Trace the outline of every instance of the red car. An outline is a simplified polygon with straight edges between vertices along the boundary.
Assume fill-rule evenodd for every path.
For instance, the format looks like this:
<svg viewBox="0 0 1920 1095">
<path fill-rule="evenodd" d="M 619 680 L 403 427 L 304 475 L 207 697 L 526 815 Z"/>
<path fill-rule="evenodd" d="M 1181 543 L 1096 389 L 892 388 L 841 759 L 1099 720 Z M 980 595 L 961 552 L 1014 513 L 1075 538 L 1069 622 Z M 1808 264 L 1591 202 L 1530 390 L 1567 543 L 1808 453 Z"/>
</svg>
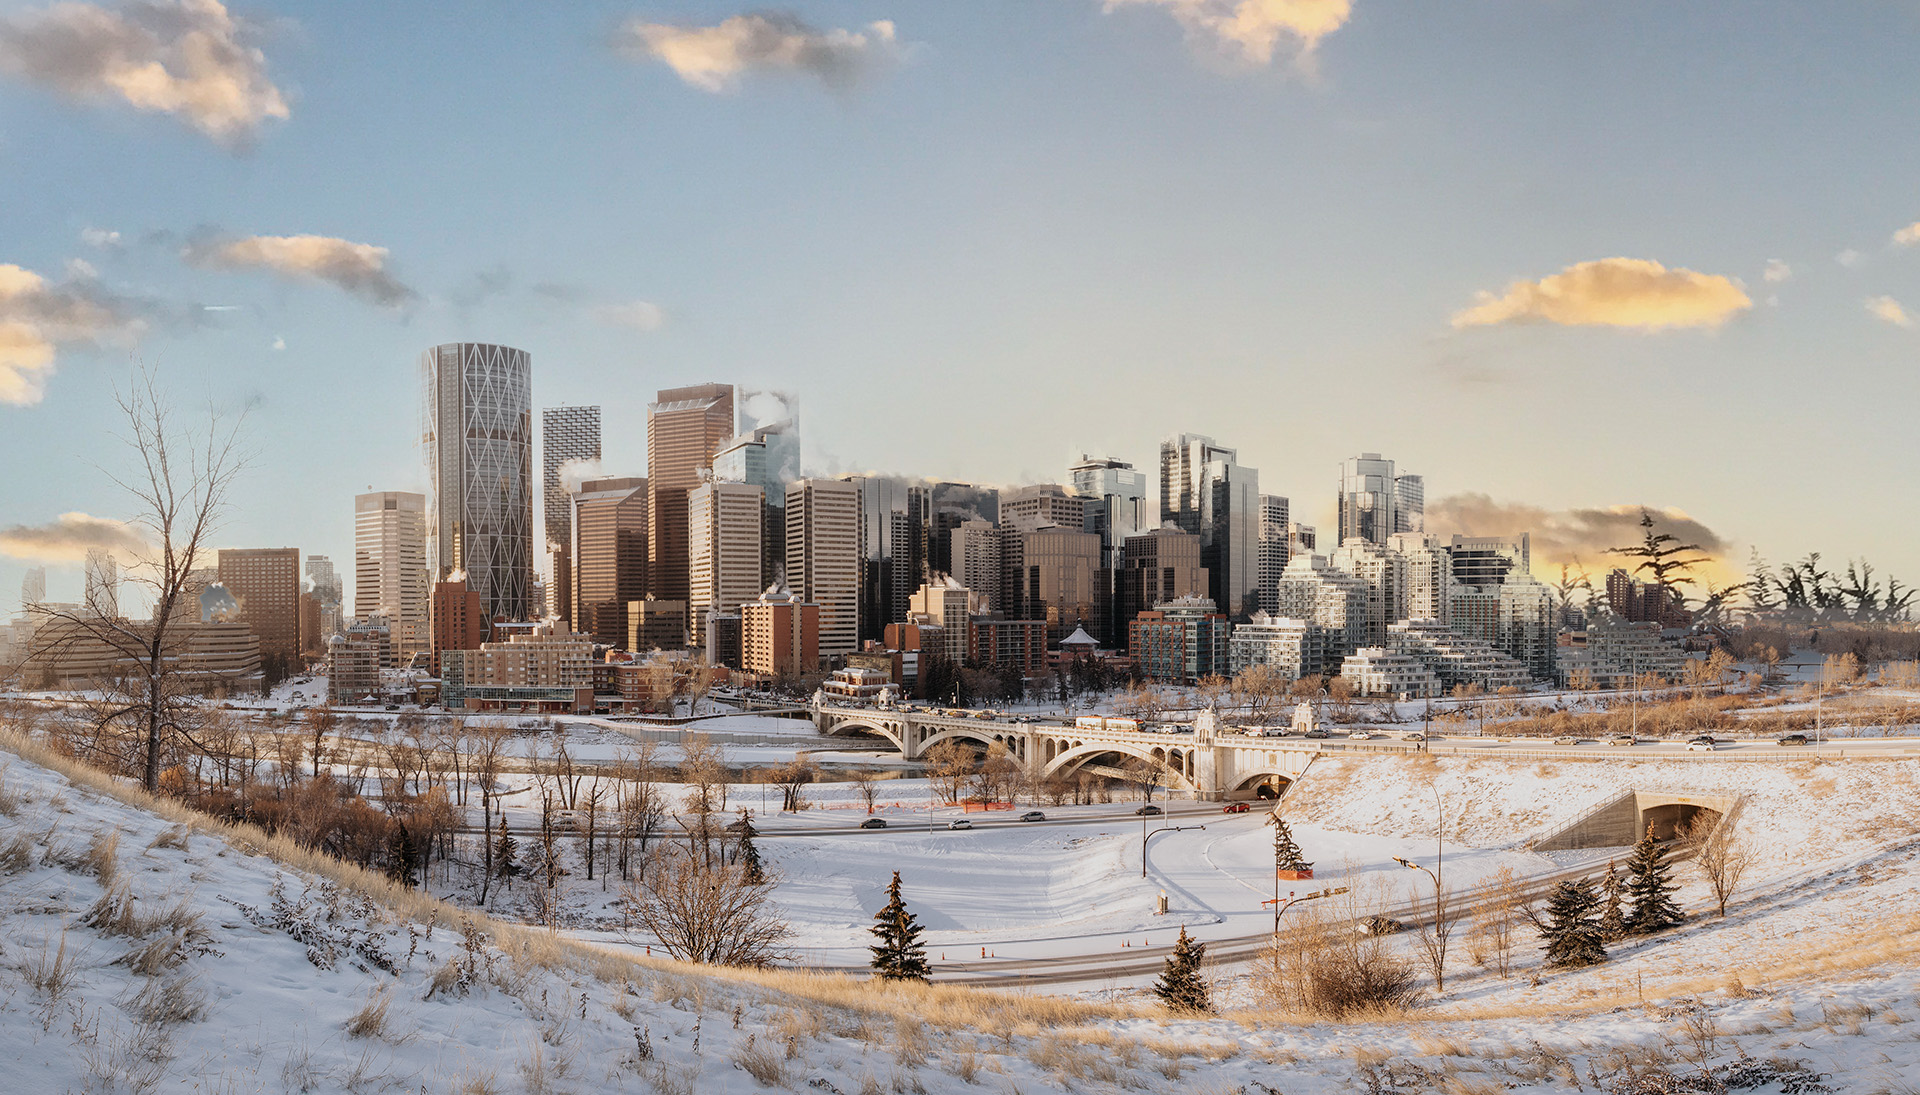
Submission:
<svg viewBox="0 0 1920 1095">
<path fill-rule="evenodd" d="M 1223 813 L 1235 814 L 1248 812 L 1250 808 L 1249 804 L 1244 802 L 1234 802 L 1223 807 Z"/>
</svg>

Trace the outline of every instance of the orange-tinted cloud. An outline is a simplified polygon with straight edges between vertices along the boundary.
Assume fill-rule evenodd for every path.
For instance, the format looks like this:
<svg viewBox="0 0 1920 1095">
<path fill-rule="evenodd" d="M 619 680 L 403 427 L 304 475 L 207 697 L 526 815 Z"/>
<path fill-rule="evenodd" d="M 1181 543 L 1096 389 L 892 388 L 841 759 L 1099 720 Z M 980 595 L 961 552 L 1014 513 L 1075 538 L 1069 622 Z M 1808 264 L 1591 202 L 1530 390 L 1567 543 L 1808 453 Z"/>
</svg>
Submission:
<svg viewBox="0 0 1920 1095">
<path fill-rule="evenodd" d="M 1545 578 L 1555 575 L 1562 564 L 1580 563 L 1596 583 L 1614 566 L 1632 567 L 1633 562 L 1609 551 L 1640 544 L 1644 532 L 1639 525 L 1643 511 L 1654 514 L 1658 532 L 1674 535 L 1680 544 L 1696 544 L 1711 561 L 1700 568 L 1700 577 L 1722 585 L 1737 580 L 1736 569 L 1724 561 L 1732 546 L 1724 537 L 1677 507 L 1622 505 L 1555 510 L 1526 503 L 1497 501 L 1485 493 L 1462 493 L 1429 502 L 1425 512 L 1427 530 L 1442 536 L 1516 537 L 1528 533 L 1534 573 Z"/>
<path fill-rule="evenodd" d="M 882 19 L 857 32 L 843 29 L 819 30 L 787 13 L 755 13 L 729 17 L 713 27 L 651 23 L 636 18 L 622 25 L 615 36 L 615 47 L 630 55 L 655 59 L 667 65 L 686 83 L 713 93 L 731 89 L 743 73 L 756 70 L 787 71 L 811 76 L 832 87 L 849 87 L 875 65 L 898 55 L 894 23 Z"/>
<path fill-rule="evenodd" d="M 1282 41 L 1290 42 L 1301 56 L 1311 54 L 1319 42 L 1345 25 L 1351 14 L 1352 0 L 1106 0 L 1106 10 L 1111 11 L 1123 5 L 1148 4 L 1168 9 L 1190 34 L 1209 37 L 1251 63 L 1269 64 Z"/>
<path fill-rule="evenodd" d="M 183 258 L 192 265 L 221 270 L 262 269 L 290 278 L 320 280 L 384 306 L 397 307 L 412 301 L 418 294 L 392 276 L 387 269 L 387 248 L 326 236 L 298 235 L 208 239 L 189 244 L 183 251 Z"/>
<path fill-rule="evenodd" d="M 1514 281 L 1501 294 L 1481 293 L 1476 304 L 1452 317 L 1454 328 L 1543 321 L 1568 326 L 1609 326 L 1653 331 L 1677 327 L 1717 327 L 1753 303 L 1735 279 L 1678 268 L 1670 269 L 1655 261 L 1615 257 L 1575 264 L 1537 281 Z"/>
<path fill-rule="evenodd" d="M 45 562 L 76 563 L 83 561 L 90 549 L 101 548 L 117 552 L 136 552 L 145 547 L 143 539 L 133 527 L 112 519 L 93 517 L 85 513 L 71 512 L 59 516 L 55 521 L 40 525 L 16 525 L 0 528 L 0 553 L 11 557 Z"/>
</svg>

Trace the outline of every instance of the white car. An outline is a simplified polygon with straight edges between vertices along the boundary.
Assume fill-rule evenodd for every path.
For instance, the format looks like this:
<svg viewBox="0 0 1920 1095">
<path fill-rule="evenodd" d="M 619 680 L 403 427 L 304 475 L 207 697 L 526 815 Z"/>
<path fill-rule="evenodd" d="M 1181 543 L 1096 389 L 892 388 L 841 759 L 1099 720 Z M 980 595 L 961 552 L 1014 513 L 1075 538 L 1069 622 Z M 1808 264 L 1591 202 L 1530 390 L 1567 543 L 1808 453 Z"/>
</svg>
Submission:
<svg viewBox="0 0 1920 1095">
<path fill-rule="evenodd" d="M 1356 730 L 1349 733 L 1348 738 L 1356 740 L 1371 740 L 1374 736 L 1371 732 L 1364 730 Z"/>
<path fill-rule="evenodd" d="M 1711 739 L 1703 738 L 1689 741 L 1686 746 L 1688 751 L 1714 751 L 1716 748 L 1716 743 Z"/>
<path fill-rule="evenodd" d="M 973 822 L 969 819 L 962 818 L 950 821 L 947 827 L 950 830 L 969 830 L 973 828 Z"/>
</svg>

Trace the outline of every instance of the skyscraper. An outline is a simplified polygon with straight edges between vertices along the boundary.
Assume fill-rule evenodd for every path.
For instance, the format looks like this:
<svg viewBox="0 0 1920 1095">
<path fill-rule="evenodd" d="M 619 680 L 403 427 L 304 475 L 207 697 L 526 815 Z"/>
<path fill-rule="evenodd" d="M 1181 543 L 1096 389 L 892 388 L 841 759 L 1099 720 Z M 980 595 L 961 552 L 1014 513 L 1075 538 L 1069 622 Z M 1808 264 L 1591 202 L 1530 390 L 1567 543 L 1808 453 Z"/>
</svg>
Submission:
<svg viewBox="0 0 1920 1095">
<path fill-rule="evenodd" d="M 734 388 L 727 384 L 713 383 L 659 391 L 647 410 L 649 590 L 660 600 L 688 600 L 691 613 L 689 554 L 689 492 L 700 486 L 722 444 L 734 435 Z M 696 632 L 703 634 L 704 620 L 692 622 Z M 759 552 L 759 536 L 755 536 L 755 551 Z"/>
<path fill-rule="evenodd" d="M 524 350 L 484 343 L 447 343 L 428 350 L 420 358 L 425 410 L 422 437 L 428 475 L 427 538 L 429 568 L 436 581 L 455 571 L 464 571 L 468 588 L 479 595 L 483 608 L 493 620 L 526 620 L 539 609 L 528 602 L 534 578 L 531 380 L 530 355 Z"/>
<path fill-rule="evenodd" d="M 1401 473 L 1394 478 L 1394 533 L 1418 533 L 1424 531 L 1424 477 L 1420 475 Z"/>
<path fill-rule="evenodd" d="M 1436 536 L 1422 532 L 1398 533 L 1389 539 L 1390 547 L 1407 561 L 1407 589 L 1404 608 L 1405 617 L 1409 619 L 1432 619 L 1446 624 L 1450 616 L 1450 602 L 1453 577 L 1451 558 L 1446 547 Z"/>
<path fill-rule="evenodd" d="M 800 477 L 800 448 L 797 401 L 790 393 L 750 391 L 737 394 L 739 433 L 723 444 L 711 462 L 715 480 L 750 483 L 762 487 L 765 507 L 762 536 L 763 572 L 771 576 L 784 562 L 784 510 L 786 486 Z"/>
<path fill-rule="evenodd" d="M 327 556 L 309 555 L 306 562 L 306 576 L 312 587 L 312 593 L 317 609 L 318 633 L 310 637 L 311 645 L 323 646 L 332 636 L 344 633 L 343 604 L 344 583 Z M 424 582 L 424 547 L 419 571 Z"/>
<path fill-rule="evenodd" d="M 860 491 L 855 484 L 841 480 L 812 478 L 796 480 L 786 487 L 785 583 L 803 601 L 819 605 L 820 617 L 819 655 L 830 658 L 853 653 L 858 649 L 860 557 L 859 544 Z"/>
<path fill-rule="evenodd" d="M 422 494 L 390 491 L 360 494 L 355 497 L 355 617 L 385 617 L 395 652 L 403 661 L 417 652 L 431 649 L 429 568 L 427 550 L 427 499 Z"/>
<path fill-rule="evenodd" d="M 858 548 L 861 561 L 858 636 L 861 641 L 882 639 L 887 624 L 904 621 L 908 603 L 926 568 L 929 534 L 930 493 L 928 487 L 894 476 L 846 476 L 842 481 L 854 484 L 860 495 Z"/>
<path fill-rule="evenodd" d="M 1146 473 L 1136 470 L 1131 464 L 1111 458 L 1099 458 L 1083 455 L 1080 461 L 1070 466 L 1070 487 L 1074 493 L 1087 499 L 1089 530 L 1100 535 L 1107 568 L 1118 570 L 1121 564 L 1122 546 L 1127 538 L 1157 527 L 1158 523 L 1151 511 L 1154 503 L 1149 497 L 1149 482 Z"/>
<path fill-rule="evenodd" d="M 572 513 L 570 495 L 579 480 L 598 474 L 597 464 L 601 457 L 601 409 L 597 406 L 562 406 L 543 408 L 541 422 L 543 548 L 549 557 L 551 581 L 547 585 L 554 603 L 536 608 L 572 623 L 572 614 L 568 602 L 572 587 L 570 546 Z"/>
<path fill-rule="evenodd" d="M 763 589 L 761 537 L 763 506 L 761 489 L 748 483 L 709 482 L 698 485 L 684 496 L 689 564 L 684 579 L 687 583 L 688 634 L 695 647 L 706 646 L 708 611 L 737 614 L 741 605 L 757 597 Z"/>
<path fill-rule="evenodd" d="M 640 477 L 586 480 L 571 497 L 570 546 L 572 588 L 562 601 L 571 608 L 573 631 L 592 635 L 596 642 L 618 647 L 625 646 L 628 638 L 627 604 L 644 599 L 647 593 L 647 480 Z"/>
<path fill-rule="evenodd" d="M 1365 453 L 1341 463 L 1336 546 L 1357 537 L 1382 546 L 1395 531 L 1411 531 L 1398 528 L 1395 516 L 1396 496 L 1396 476 L 1394 463 L 1375 453 Z"/>
<path fill-rule="evenodd" d="M 1278 585 L 1291 553 L 1292 525 L 1290 519 L 1290 500 L 1283 496 L 1264 494 L 1260 496 L 1258 591 L 1257 608 L 1270 614 L 1277 612 L 1278 600 Z"/>
<path fill-rule="evenodd" d="M 119 578 L 117 562 L 106 549 L 96 547 L 87 549 L 84 565 L 84 605 L 87 613 L 107 619 L 119 618 L 118 592 Z"/>
<path fill-rule="evenodd" d="M 1260 533 L 1258 471 L 1238 464 L 1236 450 L 1219 446 L 1208 436 L 1182 434 L 1161 443 L 1161 520 L 1200 537 L 1210 585 L 1209 595 L 1221 613 L 1239 619 L 1257 608 Z"/>
<path fill-rule="evenodd" d="M 27 569 L 22 580 L 21 604 L 22 610 L 29 609 L 46 601 L 46 568 L 41 566 Z"/>
</svg>

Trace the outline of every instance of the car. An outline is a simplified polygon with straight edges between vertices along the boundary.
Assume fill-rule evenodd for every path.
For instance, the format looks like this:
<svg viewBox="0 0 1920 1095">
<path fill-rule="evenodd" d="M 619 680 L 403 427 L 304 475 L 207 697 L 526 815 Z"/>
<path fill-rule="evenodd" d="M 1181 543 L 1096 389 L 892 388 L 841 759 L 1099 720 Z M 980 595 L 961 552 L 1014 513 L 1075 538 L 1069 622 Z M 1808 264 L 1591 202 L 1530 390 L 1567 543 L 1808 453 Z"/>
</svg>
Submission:
<svg viewBox="0 0 1920 1095">
<path fill-rule="evenodd" d="M 1371 740 L 1374 736 L 1370 731 L 1364 730 L 1354 730 L 1347 735 L 1350 739 L 1359 740 Z"/>
<path fill-rule="evenodd" d="M 973 823 L 970 819 L 960 818 L 949 822 L 947 826 L 948 830 L 969 830 L 973 828 Z"/>
<path fill-rule="evenodd" d="M 1229 814 L 1247 813 L 1250 809 L 1250 805 L 1245 802 L 1234 802 L 1224 806 L 1222 812 Z"/>
<path fill-rule="evenodd" d="M 1401 735 L 1401 740 L 1418 742 L 1427 740 L 1427 736 L 1423 733 L 1419 731 L 1409 731 Z"/>
<path fill-rule="evenodd" d="M 1047 820 L 1046 816 L 1042 811 L 1035 810 L 1029 811 L 1021 815 L 1018 820 L 1022 822 L 1039 822 Z"/>
<path fill-rule="evenodd" d="M 1327 739 L 1331 737 L 1330 733 L 1323 729 L 1316 729 L 1305 731 L 1302 736 L 1308 739 Z"/>
<path fill-rule="evenodd" d="M 876 817 L 869 817 L 861 822 L 859 828 L 864 829 L 883 829 L 888 827 L 888 823 L 884 818 Z"/>
<path fill-rule="evenodd" d="M 1160 806 L 1149 804 L 1138 808 L 1133 812 L 1138 816 L 1158 816 L 1164 814 L 1164 810 Z"/>
<path fill-rule="evenodd" d="M 1633 746 L 1637 744 L 1637 739 L 1631 735 L 1622 734 L 1619 734 L 1608 737 L 1606 744 L 1610 746 Z"/>
<path fill-rule="evenodd" d="M 1581 739 L 1573 736 L 1561 736 L 1553 739 L 1553 744 L 1558 745 L 1577 745 L 1581 743 Z"/>
<path fill-rule="evenodd" d="M 1712 738 L 1707 739 L 1696 739 L 1688 742 L 1686 746 L 1688 751 L 1715 751 L 1716 745 Z"/>
<path fill-rule="evenodd" d="M 1802 733 L 1790 733 L 1779 738 L 1776 743 L 1781 746 L 1807 746 L 1810 742 L 1809 736 Z"/>
<path fill-rule="evenodd" d="M 1361 929 L 1365 934 L 1377 936 L 1396 934 L 1404 930 L 1403 923 L 1393 918 L 1382 915 L 1376 915 L 1366 918 L 1361 924 Z"/>
</svg>

